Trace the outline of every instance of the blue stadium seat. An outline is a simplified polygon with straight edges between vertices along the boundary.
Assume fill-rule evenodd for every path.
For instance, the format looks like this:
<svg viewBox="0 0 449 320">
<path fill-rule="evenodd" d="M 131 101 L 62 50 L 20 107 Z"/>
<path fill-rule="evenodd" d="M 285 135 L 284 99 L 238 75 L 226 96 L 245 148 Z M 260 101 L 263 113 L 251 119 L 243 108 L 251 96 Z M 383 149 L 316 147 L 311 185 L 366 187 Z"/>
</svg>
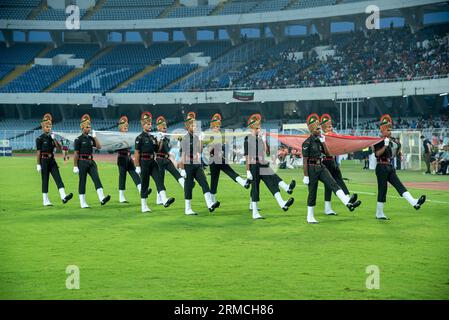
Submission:
<svg viewBox="0 0 449 320">
<path fill-rule="evenodd" d="M 15 66 L 11 65 L 0 65 L 0 79 L 1 79 L 9 73 L 15 69 Z"/>
<path fill-rule="evenodd" d="M 128 79 L 138 72 L 142 70 L 142 66 L 94 66 L 54 89 L 53 92 L 82 93 L 102 93 L 114 89 L 121 83 Z"/>
<path fill-rule="evenodd" d="M 186 54 L 194 52 L 203 52 L 205 56 L 210 56 L 213 60 L 222 55 L 229 50 L 232 46 L 230 41 L 207 41 L 203 42 L 199 42 L 194 45 L 190 47 L 187 47 L 178 52 L 176 56 L 180 57 Z"/>
<path fill-rule="evenodd" d="M 236 14 L 241 14 L 250 12 L 250 11 L 258 5 L 258 2 L 252 1 L 246 1 L 244 2 L 230 2 L 226 3 L 222 9 L 218 12 L 219 15 Z"/>
<path fill-rule="evenodd" d="M 44 66 L 36 65 L 5 86 L 0 88 L 0 92 L 8 93 L 31 92 L 40 92 L 62 77 L 74 68 L 70 66 Z"/>
<path fill-rule="evenodd" d="M 64 44 L 59 47 L 52 50 L 44 56 L 48 58 L 51 58 L 59 54 L 74 54 L 76 59 L 77 58 L 85 59 L 86 62 L 90 60 L 94 55 L 100 51 L 100 46 L 97 44 Z"/>
<path fill-rule="evenodd" d="M 137 8 L 133 7 L 125 8 L 109 7 L 111 8 L 103 8 L 96 12 L 94 14 L 90 19 L 93 20 L 133 20 L 152 19 L 156 18 L 161 14 L 164 9 L 163 7 L 148 7 Z"/>
<path fill-rule="evenodd" d="M 143 77 L 132 83 L 125 88 L 121 89 L 120 92 L 156 92 L 163 88 L 172 82 L 187 74 L 195 69 L 198 65 L 184 64 L 179 65 L 162 65 Z"/>
<path fill-rule="evenodd" d="M 0 63 L 5 64 L 27 64 L 33 61 L 33 60 L 40 52 L 46 48 L 46 44 L 28 43 L 17 43 L 7 49 L 4 43 L 0 43 Z"/>
<path fill-rule="evenodd" d="M 206 16 L 210 14 L 213 10 L 216 7 L 212 5 L 205 5 L 205 6 L 183 7 L 178 7 L 171 11 L 167 17 L 170 18 L 195 17 L 193 16 Z"/>
<path fill-rule="evenodd" d="M 126 44 L 118 45 L 111 50 L 111 51 L 94 62 L 95 65 L 152 65 L 160 63 L 161 59 L 171 56 L 184 45 L 180 43 L 167 43 L 154 43 L 146 49 L 143 44 Z"/>
<path fill-rule="evenodd" d="M 38 20 L 47 20 L 54 21 L 52 20 L 59 21 L 65 21 L 69 14 L 66 14 L 65 9 L 56 9 L 48 8 L 48 9 L 41 12 L 35 19 Z M 80 9 L 80 19 L 84 16 L 87 11 L 86 9 Z"/>
</svg>

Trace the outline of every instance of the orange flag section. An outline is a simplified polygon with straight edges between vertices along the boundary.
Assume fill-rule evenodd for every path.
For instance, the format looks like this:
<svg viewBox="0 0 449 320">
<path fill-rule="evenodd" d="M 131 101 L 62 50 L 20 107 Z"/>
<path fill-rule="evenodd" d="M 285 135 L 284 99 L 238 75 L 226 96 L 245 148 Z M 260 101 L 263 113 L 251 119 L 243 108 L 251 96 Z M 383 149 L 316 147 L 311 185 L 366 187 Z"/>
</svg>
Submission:
<svg viewBox="0 0 449 320">
<path fill-rule="evenodd" d="M 334 134 L 326 134 L 326 145 L 331 155 L 339 155 L 359 151 L 363 149 L 373 145 L 383 140 L 385 138 L 378 137 L 358 136 L 354 136 Z M 267 135 L 277 139 L 282 143 L 301 152 L 303 143 L 310 135 L 285 135 L 279 134 L 267 133 Z"/>
</svg>

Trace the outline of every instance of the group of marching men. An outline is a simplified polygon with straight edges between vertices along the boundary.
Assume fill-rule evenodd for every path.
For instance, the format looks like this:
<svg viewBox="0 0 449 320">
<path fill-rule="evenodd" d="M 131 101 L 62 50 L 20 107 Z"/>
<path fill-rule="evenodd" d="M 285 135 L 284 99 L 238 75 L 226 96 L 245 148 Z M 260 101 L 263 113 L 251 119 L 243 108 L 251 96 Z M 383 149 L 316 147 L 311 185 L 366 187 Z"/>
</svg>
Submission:
<svg viewBox="0 0 449 320">
<path fill-rule="evenodd" d="M 165 117 L 159 116 L 156 120 L 157 132 L 152 132 L 152 113 L 143 111 L 140 118 L 143 131 L 135 140 L 134 160 L 130 148 L 117 150 L 117 164 L 119 171 L 119 202 L 126 203 L 125 193 L 126 177 L 130 175 L 140 193 L 141 201 L 141 211 L 145 213 L 151 211 L 147 203 L 148 195 L 153 191 L 150 187 L 150 176 L 154 180 L 157 191 L 157 204 L 168 208 L 176 199 L 167 196 L 164 180 L 166 170 L 172 175 L 184 190 L 185 215 L 197 215 L 191 205 L 193 189 L 196 181 L 202 190 L 207 208 L 211 213 L 221 205 L 216 196 L 221 170 L 242 187 L 248 190 L 251 186 L 250 199 L 250 208 L 253 219 L 263 219 L 259 212 L 260 184 L 262 180 L 276 200 L 279 206 L 286 212 L 294 202 L 294 198 L 283 199 L 280 189 L 291 195 L 296 185 L 295 179 L 287 184 L 273 171 L 265 157 L 268 152 L 268 148 L 265 136 L 261 132 L 261 114 L 252 114 L 247 122 L 250 133 L 244 138 L 244 154 L 246 158 L 246 178 L 240 177 L 226 161 L 224 136 L 221 131 L 221 114 L 215 114 L 210 121 L 211 132 L 224 138 L 208 143 L 207 150 L 213 160 L 210 164 L 211 182 L 209 187 L 203 168 L 201 158 L 204 138 L 197 134 L 195 112 L 189 112 L 185 120 L 186 134 L 181 137 L 181 156 L 177 170 L 170 156 L 170 139 L 167 133 L 167 123 Z M 356 193 L 351 195 L 343 180 L 341 172 L 334 156 L 331 156 L 326 145 L 326 135 L 334 135 L 331 117 L 327 114 L 320 116 L 314 113 L 309 115 L 306 122 L 311 135 L 302 144 L 303 167 L 304 173 L 303 183 L 308 186 L 307 213 L 307 222 L 311 224 L 318 223 L 314 215 L 319 180 L 325 185 L 325 215 L 336 215 L 331 206 L 332 191 L 351 212 L 361 204 Z M 427 198 L 423 195 L 418 199 L 413 198 L 398 178 L 395 169 L 391 164 L 392 152 L 391 136 L 392 120 L 389 115 L 383 115 L 380 122 L 382 140 L 373 146 L 377 161 L 376 173 L 378 184 L 378 199 L 376 213 L 376 218 L 382 220 L 388 219 L 383 210 L 386 201 L 387 183 L 391 183 L 402 197 L 418 210 Z M 78 191 L 81 208 L 89 208 L 85 197 L 87 174 L 92 178 L 101 205 L 107 204 L 111 197 L 104 194 L 103 188 L 93 156 L 94 148 L 101 149 L 101 145 L 92 129 L 90 116 L 86 114 L 81 118 L 80 127 L 83 133 L 74 141 L 74 173 L 79 175 Z M 52 133 L 52 116 L 47 113 L 41 121 L 43 134 L 36 139 L 37 155 L 37 171 L 41 173 L 43 200 L 44 207 L 52 205 L 48 197 L 48 183 L 50 173 L 56 182 L 63 203 L 67 203 L 73 196 L 72 192 L 67 195 L 54 156 L 54 148 L 62 149 Z M 118 122 L 119 132 L 128 133 L 128 119 L 123 115 Z"/>
</svg>

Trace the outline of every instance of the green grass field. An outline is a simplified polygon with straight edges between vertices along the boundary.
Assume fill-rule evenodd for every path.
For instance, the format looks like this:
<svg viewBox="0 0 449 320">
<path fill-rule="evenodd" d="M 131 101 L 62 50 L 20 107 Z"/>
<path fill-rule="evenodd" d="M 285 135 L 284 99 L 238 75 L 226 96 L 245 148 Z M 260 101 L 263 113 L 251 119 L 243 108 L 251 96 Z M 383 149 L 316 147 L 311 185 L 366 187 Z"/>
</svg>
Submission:
<svg viewBox="0 0 449 320">
<path fill-rule="evenodd" d="M 154 205 L 155 195 L 151 194 L 149 203 L 154 212 L 144 215 L 140 213 L 139 196 L 129 177 L 127 195 L 129 204 L 118 204 L 118 172 L 114 163 L 98 163 L 105 193 L 111 194 L 113 200 L 104 207 L 100 207 L 92 182 L 88 181 L 87 201 L 93 208 L 82 210 L 78 207 L 77 176 L 72 173 L 72 163 L 64 164 L 58 159 L 67 191 L 74 193 L 74 199 L 66 205 L 61 204 L 54 182 L 50 180 L 50 197 L 54 207 L 43 207 L 39 175 L 35 170 L 35 158 L 16 157 L 0 160 L 0 299 L 449 299 L 449 191 L 409 189 L 415 197 L 425 192 L 429 201 L 417 212 L 390 187 L 385 212 L 392 220 L 379 222 L 375 218 L 376 194 L 375 172 L 363 170 L 358 162 L 345 162 L 342 167 L 343 175 L 349 179 L 349 189 L 358 193 L 363 205 L 351 214 L 334 196 L 333 207 L 340 215 L 328 217 L 323 214 L 323 190 L 319 190 L 316 217 L 321 223 L 313 226 L 306 223 L 306 188 L 301 183 L 303 174 L 298 170 L 284 170 L 279 173 L 287 181 L 296 178 L 298 185 L 293 194 L 295 202 L 288 212 L 283 212 L 264 185 L 260 204 L 265 220 L 252 220 L 248 208 L 249 192 L 225 177 L 221 178 L 218 197 L 222 205 L 212 214 L 205 210 L 204 199 L 198 187 L 194 191 L 193 208 L 199 216 L 185 216 L 182 190 L 170 175 L 166 179 L 168 193 L 177 200 L 169 209 Z M 399 172 L 402 182 L 433 181 L 449 181 L 448 176 L 425 176 L 420 172 Z M 80 271 L 80 290 L 66 290 L 67 265 L 77 265 Z M 380 289 L 368 290 L 365 284 L 368 275 L 365 270 L 370 264 L 380 267 Z M 236 167 L 242 175 L 244 167 Z"/>
</svg>

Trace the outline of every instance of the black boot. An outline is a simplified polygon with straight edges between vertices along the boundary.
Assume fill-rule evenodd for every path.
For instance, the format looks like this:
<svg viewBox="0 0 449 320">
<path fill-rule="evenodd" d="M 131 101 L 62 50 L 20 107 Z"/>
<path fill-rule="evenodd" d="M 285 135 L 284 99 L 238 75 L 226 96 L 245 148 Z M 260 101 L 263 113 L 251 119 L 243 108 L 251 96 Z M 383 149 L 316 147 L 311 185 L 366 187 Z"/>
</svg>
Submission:
<svg viewBox="0 0 449 320">
<path fill-rule="evenodd" d="M 68 193 L 70 194 L 66 195 L 66 196 L 62 201 L 64 205 L 66 203 L 73 198 L 73 193 Z"/>
</svg>

